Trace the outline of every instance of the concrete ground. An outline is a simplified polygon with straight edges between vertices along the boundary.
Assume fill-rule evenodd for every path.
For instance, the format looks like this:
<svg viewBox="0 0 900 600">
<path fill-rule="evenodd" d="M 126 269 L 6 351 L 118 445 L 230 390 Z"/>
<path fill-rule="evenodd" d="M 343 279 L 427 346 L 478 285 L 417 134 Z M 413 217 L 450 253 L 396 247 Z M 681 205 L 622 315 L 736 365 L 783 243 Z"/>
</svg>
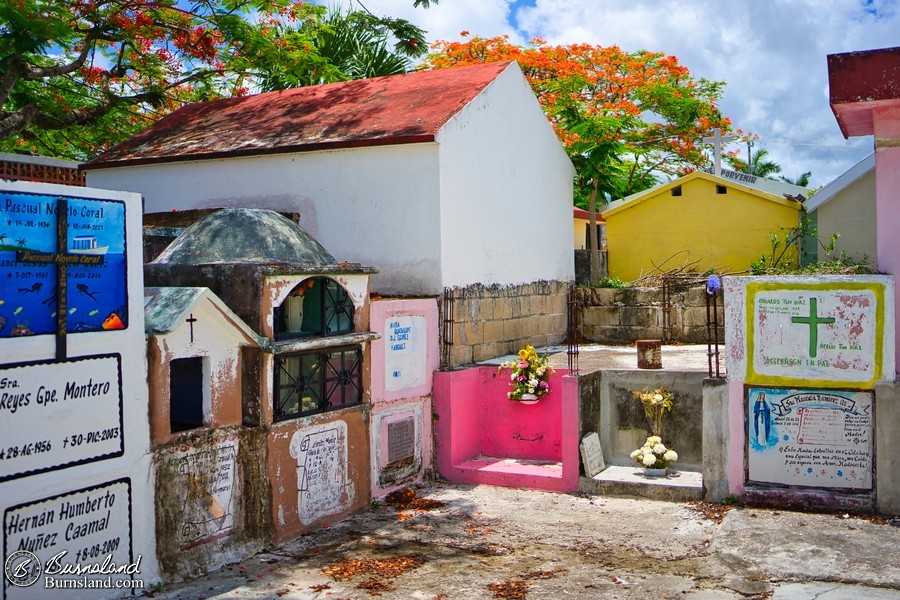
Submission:
<svg viewBox="0 0 900 600">
<path fill-rule="evenodd" d="M 723 600 L 757 598 L 780 600 L 841 600 L 845 599 L 900 600 L 900 528 L 885 521 L 876 522 L 848 516 L 737 508 L 725 512 L 720 523 L 710 516 L 711 504 L 704 513 L 687 504 L 595 496 L 569 495 L 518 489 L 438 483 L 417 490 L 418 497 L 439 500 L 443 506 L 401 510 L 385 503 L 343 521 L 202 578 L 156 591 L 154 598 L 286 598 L 417 598 L 421 599 L 570 598 Z"/>
</svg>

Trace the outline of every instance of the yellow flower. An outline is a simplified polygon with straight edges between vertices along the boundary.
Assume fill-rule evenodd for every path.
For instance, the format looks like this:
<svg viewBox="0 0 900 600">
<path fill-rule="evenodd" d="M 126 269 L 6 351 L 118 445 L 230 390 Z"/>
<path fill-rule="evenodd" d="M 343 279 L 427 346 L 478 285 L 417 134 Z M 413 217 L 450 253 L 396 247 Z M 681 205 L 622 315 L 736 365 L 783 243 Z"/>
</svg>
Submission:
<svg viewBox="0 0 900 600">
<path fill-rule="evenodd" d="M 524 349 L 520 350 L 519 349 L 518 355 L 521 360 L 525 360 L 527 356 L 527 351 Z"/>
</svg>

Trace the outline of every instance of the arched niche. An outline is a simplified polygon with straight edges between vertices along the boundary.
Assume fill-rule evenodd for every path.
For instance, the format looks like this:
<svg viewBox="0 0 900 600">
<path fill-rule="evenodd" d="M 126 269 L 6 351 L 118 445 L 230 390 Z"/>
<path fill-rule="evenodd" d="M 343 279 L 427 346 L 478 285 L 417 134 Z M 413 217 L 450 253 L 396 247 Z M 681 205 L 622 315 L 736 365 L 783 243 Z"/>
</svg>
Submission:
<svg viewBox="0 0 900 600">
<path fill-rule="evenodd" d="M 275 310 L 275 340 L 310 337 L 325 337 L 345 334 L 354 332 L 354 305 L 347 291 L 336 281 L 327 277 L 310 277 L 299 283 Z"/>
</svg>

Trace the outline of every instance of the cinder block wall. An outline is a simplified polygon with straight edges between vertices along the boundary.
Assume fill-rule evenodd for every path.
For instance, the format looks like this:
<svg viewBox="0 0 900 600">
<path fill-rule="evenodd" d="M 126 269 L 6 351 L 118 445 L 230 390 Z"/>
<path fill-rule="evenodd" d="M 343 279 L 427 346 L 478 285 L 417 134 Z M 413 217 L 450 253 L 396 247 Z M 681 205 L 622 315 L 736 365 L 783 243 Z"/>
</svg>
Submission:
<svg viewBox="0 0 900 600">
<path fill-rule="evenodd" d="M 536 347 L 559 343 L 564 340 L 567 325 L 566 298 L 569 283 L 560 281 L 539 281 L 527 284 L 507 286 L 484 286 L 479 284 L 452 290 L 453 298 L 453 344 L 450 354 L 450 368 L 514 353 L 528 343 Z"/>
<path fill-rule="evenodd" d="M 582 311 L 582 333 L 585 339 L 597 342 L 632 342 L 639 339 L 664 339 L 663 322 L 663 290 L 659 288 L 629 288 L 619 289 L 609 288 L 599 289 L 579 288 L 579 305 Z M 688 343 L 707 343 L 707 319 L 706 294 L 704 286 L 671 293 L 670 336 L 673 341 Z M 721 294 L 718 299 L 719 342 L 724 343 L 724 304 Z"/>
</svg>

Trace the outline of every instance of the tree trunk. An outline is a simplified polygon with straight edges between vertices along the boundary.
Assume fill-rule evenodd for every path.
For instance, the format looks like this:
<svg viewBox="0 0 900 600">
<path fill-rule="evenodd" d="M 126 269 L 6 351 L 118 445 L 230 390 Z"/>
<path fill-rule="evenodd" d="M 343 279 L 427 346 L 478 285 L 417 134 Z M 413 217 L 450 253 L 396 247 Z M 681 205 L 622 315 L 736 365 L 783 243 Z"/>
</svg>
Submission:
<svg viewBox="0 0 900 600">
<path fill-rule="evenodd" d="M 590 284 L 595 284 L 600 278 L 600 259 L 599 238 L 596 225 L 597 221 L 596 205 L 599 183 L 599 175 L 593 178 L 593 184 L 589 200 L 589 227 L 588 238 L 590 250 L 590 268 L 589 270 Z"/>
</svg>

